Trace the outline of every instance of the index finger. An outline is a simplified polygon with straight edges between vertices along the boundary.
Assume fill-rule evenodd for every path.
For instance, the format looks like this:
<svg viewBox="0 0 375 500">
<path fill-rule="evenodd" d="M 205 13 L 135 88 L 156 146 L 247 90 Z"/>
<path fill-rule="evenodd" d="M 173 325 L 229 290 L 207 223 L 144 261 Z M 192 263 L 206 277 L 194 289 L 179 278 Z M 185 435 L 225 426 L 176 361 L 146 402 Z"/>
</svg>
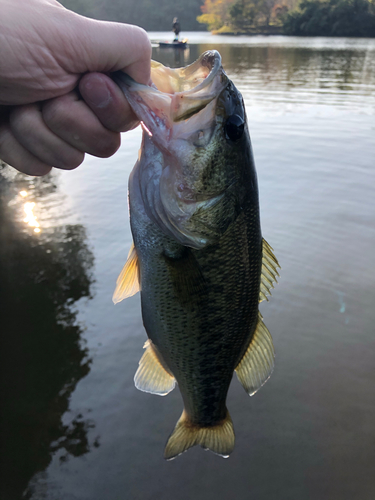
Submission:
<svg viewBox="0 0 375 500">
<path fill-rule="evenodd" d="M 150 80 L 151 60 L 151 43 L 146 32 L 141 27 L 118 23 L 94 20 L 75 15 L 74 20 L 69 26 L 69 31 L 66 35 L 71 45 L 71 50 L 76 56 L 69 59 L 69 71 L 79 74 L 96 72 L 107 73 L 119 70 L 124 71 L 137 81 L 144 84 L 148 84 Z M 77 42 L 77 31 L 80 35 Z"/>
</svg>

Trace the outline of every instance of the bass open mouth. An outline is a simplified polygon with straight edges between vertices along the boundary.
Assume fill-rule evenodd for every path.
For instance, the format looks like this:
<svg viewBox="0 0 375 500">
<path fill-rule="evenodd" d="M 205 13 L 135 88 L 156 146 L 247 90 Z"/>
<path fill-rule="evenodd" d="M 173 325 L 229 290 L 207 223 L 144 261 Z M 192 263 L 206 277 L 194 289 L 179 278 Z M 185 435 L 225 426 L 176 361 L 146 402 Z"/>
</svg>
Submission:
<svg viewBox="0 0 375 500">
<path fill-rule="evenodd" d="M 152 86 L 143 85 L 136 82 L 128 75 L 120 71 L 111 74 L 112 79 L 117 83 L 124 93 L 137 117 L 145 126 L 150 136 L 162 147 L 168 149 L 168 143 L 171 138 L 171 130 L 174 124 L 187 120 L 201 111 L 218 96 L 227 84 L 228 80 L 222 67 L 220 55 L 216 50 L 206 52 L 195 62 L 185 68 L 171 69 L 153 61 L 151 66 Z"/>
</svg>

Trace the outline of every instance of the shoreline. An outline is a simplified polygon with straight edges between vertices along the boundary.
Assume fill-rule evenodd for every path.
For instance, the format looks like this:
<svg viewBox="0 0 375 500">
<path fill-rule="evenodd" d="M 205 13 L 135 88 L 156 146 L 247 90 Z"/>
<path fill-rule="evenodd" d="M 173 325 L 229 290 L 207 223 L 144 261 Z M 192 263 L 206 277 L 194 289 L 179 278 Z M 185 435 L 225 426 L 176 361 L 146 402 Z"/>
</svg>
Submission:
<svg viewBox="0 0 375 500">
<path fill-rule="evenodd" d="M 268 36 L 273 36 L 284 35 L 282 27 L 276 26 L 278 27 L 271 27 L 265 30 L 263 29 L 256 30 L 256 29 L 248 31 L 230 31 L 212 30 L 211 34 L 215 35 L 224 36 L 254 36 L 259 35 Z"/>
</svg>

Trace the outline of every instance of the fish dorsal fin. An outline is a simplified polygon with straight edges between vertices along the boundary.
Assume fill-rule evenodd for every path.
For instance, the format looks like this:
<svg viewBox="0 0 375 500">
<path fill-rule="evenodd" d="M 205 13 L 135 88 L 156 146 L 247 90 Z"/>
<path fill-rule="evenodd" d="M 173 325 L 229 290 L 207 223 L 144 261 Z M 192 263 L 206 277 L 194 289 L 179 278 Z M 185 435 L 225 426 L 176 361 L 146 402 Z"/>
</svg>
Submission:
<svg viewBox="0 0 375 500">
<path fill-rule="evenodd" d="M 280 266 L 273 252 L 272 248 L 265 239 L 262 240 L 263 244 L 262 267 L 260 287 L 259 298 L 259 303 L 266 299 L 268 302 L 268 295 L 271 296 L 271 288 L 274 288 L 273 282 L 277 282 L 276 276 L 280 276 L 276 268 Z"/>
<path fill-rule="evenodd" d="M 116 282 L 116 288 L 113 295 L 112 299 L 115 304 L 123 300 L 136 294 L 140 290 L 139 273 L 139 265 L 138 258 L 134 244 L 132 243 L 128 256 L 127 260 Z"/>
<path fill-rule="evenodd" d="M 174 377 L 165 365 L 152 342 L 149 340 L 144 344 L 145 351 L 139 363 L 139 366 L 134 378 L 136 388 L 142 391 L 163 396 L 172 391 L 175 386 L 176 382 Z"/>
<path fill-rule="evenodd" d="M 235 370 L 237 377 L 247 393 L 251 396 L 255 394 L 265 383 L 273 373 L 275 353 L 271 335 L 263 322 L 261 314 L 259 312 L 258 320 L 255 332 L 246 352 Z"/>
</svg>

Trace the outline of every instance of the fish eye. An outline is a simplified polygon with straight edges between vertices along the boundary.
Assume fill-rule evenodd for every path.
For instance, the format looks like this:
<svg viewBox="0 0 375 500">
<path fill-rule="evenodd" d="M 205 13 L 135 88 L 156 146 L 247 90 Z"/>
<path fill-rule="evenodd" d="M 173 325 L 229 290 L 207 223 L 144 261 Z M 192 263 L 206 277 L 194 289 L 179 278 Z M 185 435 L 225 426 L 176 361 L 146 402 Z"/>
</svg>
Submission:
<svg viewBox="0 0 375 500">
<path fill-rule="evenodd" d="M 235 114 L 230 116 L 229 116 L 226 122 L 224 127 L 226 138 L 232 141 L 237 141 L 242 137 L 244 130 L 244 120 L 239 115 Z"/>
</svg>

